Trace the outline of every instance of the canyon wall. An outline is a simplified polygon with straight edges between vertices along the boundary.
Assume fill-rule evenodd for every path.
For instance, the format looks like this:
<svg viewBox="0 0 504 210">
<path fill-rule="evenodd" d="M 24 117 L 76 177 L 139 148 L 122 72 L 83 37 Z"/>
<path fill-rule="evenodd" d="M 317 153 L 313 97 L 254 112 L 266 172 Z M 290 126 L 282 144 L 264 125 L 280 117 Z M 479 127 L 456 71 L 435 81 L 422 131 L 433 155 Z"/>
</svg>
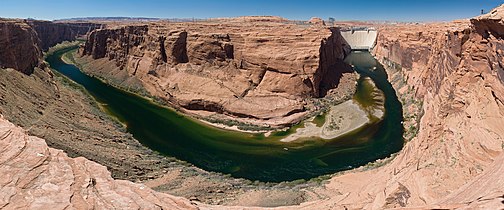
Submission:
<svg viewBox="0 0 504 210">
<path fill-rule="evenodd" d="M 47 21 L 26 20 L 14 19 L 0 19 L 0 67 L 5 68 L 13 68 L 28 75 L 33 73 L 34 68 L 40 64 L 40 59 L 43 51 L 56 44 L 65 41 L 73 41 L 78 36 L 86 35 L 91 30 L 101 27 L 101 24 L 87 23 L 55 23 Z"/>
<path fill-rule="evenodd" d="M 118 80 L 119 86 L 128 86 L 135 80 L 152 96 L 162 98 L 177 107 L 192 111 L 209 111 L 210 113 L 200 112 L 201 115 L 218 113 L 230 116 L 234 119 L 245 118 L 274 125 L 291 123 L 307 113 L 308 106 L 306 98 L 322 96 L 339 85 L 342 73 L 351 69 L 337 67 L 349 52 L 350 48 L 341 37 L 339 30 L 335 28 L 315 27 L 302 27 L 292 24 L 285 24 L 266 22 L 222 22 L 185 23 L 152 23 L 148 25 L 134 25 L 96 30 L 89 34 L 87 42 L 80 51 L 92 66 L 84 70 L 102 77 L 109 81 Z M 115 64 L 106 68 L 102 67 L 111 63 Z"/>
<path fill-rule="evenodd" d="M 373 53 L 386 67 L 389 78 L 404 106 L 405 130 L 417 132 L 409 140 L 402 151 L 389 163 L 377 169 L 333 178 L 329 186 L 347 196 L 340 202 L 350 204 L 346 207 L 388 208 L 410 206 L 438 205 L 456 207 L 488 208 L 487 204 L 502 209 L 504 197 L 504 177 L 502 173 L 504 154 L 504 105 L 502 101 L 504 94 L 504 86 L 501 78 L 504 60 L 502 52 L 504 42 L 501 38 L 504 25 L 500 15 L 504 14 L 503 5 L 488 14 L 470 20 L 464 20 L 445 23 L 385 25 L 379 27 L 379 35 Z M 361 180 L 365 177 L 374 177 L 371 182 L 351 183 L 351 179 Z M 360 195 L 370 195 L 365 199 Z M 362 206 L 355 203 L 367 203 Z M 355 187 L 360 190 L 352 192 Z M 480 183 L 483 187 L 476 187 Z"/>
<path fill-rule="evenodd" d="M 503 55 L 504 43 L 502 39 L 504 6 L 500 6 L 488 14 L 466 21 L 413 25 L 405 24 L 381 26 L 374 54 L 385 66 L 390 79 L 403 103 L 418 107 L 419 110 L 409 110 L 411 106 L 406 106 L 405 126 L 420 126 L 418 132 L 408 141 L 403 150 L 391 159 L 382 161 L 332 177 L 323 189 L 315 190 L 314 194 L 322 199 L 304 203 L 296 207 L 308 209 L 374 209 L 407 207 L 430 208 L 471 208 L 500 209 L 504 204 L 504 152 L 504 114 Z M 0 118 L 0 166 L 2 173 L 0 184 L 2 198 L 0 208 L 53 208 L 57 207 L 108 208 L 191 208 L 195 204 L 183 199 L 155 192 L 142 185 L 112 180 L 105 168 L 83 158 L 69 158 L 61 151 L 49 148 L 42 139 L 26 135 L 23 130 Z M 141 43 L 133 47 L 110 46 L 111 39 L 93 41 L 115 49 L 113 54 L 103 51 L 103 58 L 89 60 L 109 64 L 109 55 L 114 66 L 120 66 L 113 72 L 128 72 L 127 76 L 138 75 L 142 72 L 157 79 L 151 82 L 163 84 L 163 76 L 187 71 L 192 61 L 191 55 L 214 51 L 198 50 L 198 43 L 188 45 L 192 33 L 188 30 L 157 38 L 158 42 L 171 44 L 144 46 L 143 36 L 128 36 L 109 35 L 133 43 Z M 33 36 L 34 32 L 23 23 L 9 24 L 3 23 L 0 40 L 4 47 L 7 40 L 13 40 L 12 31 L 26 35 L 31 50 L 41 56 L 40 48 Z M 227 35 L 212 42 L 223 47 L 215 53 L 205 54 L 216 61 L 202 69 L 190 69 L 203 74 L 219 73 L 214 66 L 230 60 Z M 165 69 L 173 68 L 164 63 L 152 69 L 130 68 L 135 66 L 150 65 L 156 62 L 177 62 L 172 73 Z M 151 33 L 152 28 L 130 27 L 118 32 Z M 195 78 L 190 74 L 181 74 L 176 77 L 181 81 Z M 119 55 L 131 53 L 139 57 L 130 56 L 126 59 L 114 59 Z M 225 208 L 221 206 L 197 205 L 202 208 Z M 148 47 L 159 49 L 154 52 L 139 50 Z M 233 42 L 233 61 L 238 57 L 236 49 Z M 265 73 L 283 73 L 266 69 Z M 9 59 L 1 57 L 2 65 Z M 310 81 L 315 84 L 315 73 Z M 142 57 L 138 63 L 131 61 Z M 206 91 L 207 85 L 199 91 Z M 180 89 L 180 84 L 172 89 Z M 313 88 L 310 94 L 316 94 Z M 250 62 L 245 59 L 245 66 Z M 376 168 L 372 165 L 383 165 Z M 200 84 L 191 80 L 192 84 Z M 145 62 L 146 57 L 152 58 Z M 13 52 L 5 54 L 12 56 Z"/>
<path fill-rule="evenodd" d="M 242 187 L 245 183 L 215 173 L 204 171 L 198 168 L 181 163 L 173 157 L 166 157 L 154 152 L 142 145 L 130 134 L 125 132 L 125 128 L 119 124 L 102 111 L 91 96 L 73 83 L 63 77 L 57 76 L 43 63 L 38 64 L 42 59 L 42 55 L 39 45 L 33 44 L 26 47 L 27 50 L 35 50 L 40 53 L 35 57 L 34 61 L 38 66 L 28 69 L 32 74 L 23 73 L 17 69 L 10 68 L 6 69 L 0 67 L 0 114 L 8 121 L 24 128 L 27 134 L 43 138 L 49 147 L 62 150 L 71 157 L 85 157 L 90 160 L 106 167 L 114 179 L 128 180 L 138 182 L 166 176 L 170 177 L 171 182 L 184 182 L 184 185 L 173 185 L 165 183 L 171 187 L 162 189 L 186 197 L 197 196 L 199 200 L 210 203 L 220 201 L 224 197 L 229 200 L 245 191 Z M 36 32 L 22 21 L 15 21 L 15 26 L 25 27 L 26 31 L 31 31 L 31 37 L 37 40 Z M 17 34 L 14 38 L 21 38 L 15 47 L 27 45 L 31 40 Z M 17 52 L 18 48 L 1 48 L 0 52 L 10 53 Z M 1 188 L 0 198 L 9 195 Z M 224 191 L 227 193 L 209 193 L 209 189 L 216 191 Z M 15 35 L 18 31 L 5 31 Z M 2 169 L 1 176 L 6 174 Z M 1 47 L 10 45 L 0 45 Z"/>
<path fill-rule="evenodd" d="M 40 40 L 38 39 L 36 31 L 24 21 L 20 20 L 0 19 L 0 68 L 13 68 L 26 74 L 32 74 L 34 67 L 38 65 L 42 54 L 40 46 Z"/>
<path fill-rule="evenodd" d="M 138 170 L 143 165 L 159 165 L 161 161 L 148 158 L 149 153 L 134 149 L 142 146 L 132 138 L 121 132 L 103 117 L 92 114 L 100 111 L 85 100 L 87 96 L 81 92 L 69 89 L 66 85 L 62 85 L 45 66 L 41 65 L 42 55 L 40 40 L 37 33 L 27 22 L 22 20 L 0 19 L 0 198 L 0 209 L 92 209 L 197 209 L 188 200 L 156 192 L 143 185 L 121 180 L 113 180 L 106 167 L 81 157 L 71 158 L 63 151 L 48 146 L 63 148 L 68 152 L 78 156 L 83 155 L 100 160 L 106 154 L 110 154 L 111 159 L 105 160 L 117 165 L 110 168 L 113 172 L 127 164 L 123 157 L 138 159 L 133 163 Z M 24 126 L 27 130 L 17 127 L 5 118 Z M 51 140 L 46 140 L 28 135 L 28 132 Z M 135 169 L 129 168 L 123 171 L 135 173 Z M 142 160 L 150 163 L 141 164 Z M 104 149 L 109 151 L 96 152 Z M 50 35 L 55 38 L 60 35 Z M 91 155 L 88 150 L 94 151 Z"/>
<path fill-rule="evenodd" d="M 102 24 L 88 23 L 58 23 L 47 21 L 31 20 L 26 21 L 37 33 L 37 35 L 40 40 L 42 50 L 45 51 L 51 47 L 55 45 L 64 41 L 74 41 L 78 36 L 82 36 L 95 29 L 103 27 Z"/>
</svg>

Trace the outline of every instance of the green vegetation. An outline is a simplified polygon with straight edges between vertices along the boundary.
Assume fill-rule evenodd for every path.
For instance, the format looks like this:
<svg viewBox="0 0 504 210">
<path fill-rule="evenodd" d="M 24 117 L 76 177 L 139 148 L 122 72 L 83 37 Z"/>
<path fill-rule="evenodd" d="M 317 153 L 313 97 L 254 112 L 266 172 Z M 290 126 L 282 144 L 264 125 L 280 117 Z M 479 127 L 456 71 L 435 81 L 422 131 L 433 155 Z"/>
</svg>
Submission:
<svg viewBox="0 0 504 210">
<path fill-rule="evenodd" d="M 79 58 L 65 54 L 73 49 L 66 49 L 54 53 L 46 59 L 54 68 L 69 78 L 85 87 L 107 111 L 127 125 L 127 130 L 144 145 L 165 155 L 174 157 L 188 162 L 204 170 L 230 174 L 234 177 L 241 177 L 257 181 L 258 186 L 262 183 L 289 181 L 293 185 L 305 184 L 311 178 L 320 179 L 319 175 L 330 174 L 368 163 L 370 161 L 386 157 L 402 148 L 402 129 L 397 129 L 402 119 L 400 113 L 400 103 L 396 100 L 392 87 L 382 84 L 388 84 L 385 76 L 377 79 L 380 88 L 386 88 L 386 94 L 393 94 L 388 100 L 392 107 L 389 113 L 397 113 L 391 116 L 381 125 L 369 128 L 371 132 L 348 135 L 343 138 L 324 141 L 314 138 L 310 138 L 305 141 L 288 143 L 278 141 L 282 134 L 287 134 L 304 125 L 300 123 L 285 131 L 275 132 L 267 137 L 261 134 L 252 134 L 229 131 L 225 131 L 201 124 L 191 118 L 161 106 L 144 97 L 112 87 L 96 77 L 91 77 L 83 73 L 73 65 L 69 65 L 61 61 L 60 56 L 71 63 L 73 58 L 79 62 Z M 213 120 L 222 123 L 238 126 L 250 126 L 239 122 Z M 330 104 L 330 100 L 319 100 L 323 103 Z M 369 139 L 365 141 L 357 141 L 364 138 Z M 374 134 L 381 131 L 380 135 Z"/>
<path fill-rule="evenodd" d="M 65 41 L 56 45 L 52 47 L 46 52 L 44 52 L 44 60 L 49 56 L 60 50 L 65 49 L 70 47 L 74 47 L 78 46 L 78 45 L 83 43 L 83 41 L 81 40 L 76 40 L 78 41 L 68 42 L 70 41 Z"/>
<path fill-rule="evenodd" d="M 395 154 L 391 154 L 390 157 L 384 159 L 373 161 L 375 162 L 371 162 L 363 166 L 362 169 L 365 171 L 378 168 L 383 166 L 387 164 L 393 160 L 399 153 L 393 153 Z"/>
<path fill-rule="evenodd" d="M 341 122 L 343 119 L 343 117 L 341 116 L 339 116 L 338 119 L 334 119 L 334 117 L 331 121 L 330 119 L 330 123 L 327 128 L 328 128 L 329 131 L 338 130 L 342 129 L 340 128 Z"/>
<path fill-rule="evenodd" d="M 325 114 L 320 114 L 314 117 L 313 121 L 311 121 L 315 124 L 316 124 L 317 127 L 322 127 L 326 121 L 326 114 L 324 113 Z"/>
</svg>

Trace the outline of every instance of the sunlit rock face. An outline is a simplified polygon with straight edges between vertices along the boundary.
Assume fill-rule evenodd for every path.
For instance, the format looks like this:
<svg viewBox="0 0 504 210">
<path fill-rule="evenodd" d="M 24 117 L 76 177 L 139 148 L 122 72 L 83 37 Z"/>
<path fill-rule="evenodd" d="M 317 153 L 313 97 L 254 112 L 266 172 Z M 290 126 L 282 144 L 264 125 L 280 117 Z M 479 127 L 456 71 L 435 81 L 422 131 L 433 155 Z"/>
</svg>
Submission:
<svg viewBox="0 0 504 210">
<path fill-rule="evenodd" d="M 165 99 L 173 105 L 191 111 L 202 111 L 230 116 L 234 118 L 273 125 L 289 124 L 297 121 L 307 114 L 310 106 L 307 102 L 307 98 L 324 96 L 328 89 L 336 88 L 340 82 L 341 74 L 350 69 L 337 67 L 349 52 L 350 48 L 342 38 L 338 29 L 319 26 L 299 26 L 294 24 L 263 21 L 226 19 L 217 22 L 183 23 L 169 23 L 159 22 L 146 25 L 109 26 L 109 28 L 92 31 L 80 52 L 85 58 L 93 58 L 89 62 L 97 64 L 104 60 L 115 65 L 96 73 L 106 78 L 115 78 L 127 82 L 133 79 L 140 81 L 142 85 L 151 95 Z"/>
<path fill-rule="evenodd" d="M 391 80 L 401 95 L 411 89 L 414 97 L 422 101 L 423 114 L 419 123 L 420 131 L 393 160 L 381 167 L 374 169 L 350 172 L 332 178 L 318 196 L 327 199 L 305 203 L 297 207 L 309 209 L 354 208 L 366 208 L 373 209 L 401 207 L 440 208 L 468 208 L 497 209 L 502 208 L 504 183 L 503 128 L 503 109 L 504 87 L 502 82 L 503 46 L 501 35 L 502 21 L 497 18 L 501 13 L 500 7 L 486 15 L 467 21 L 435 24 L 386 26 L 380 28 L 376 47 L 373 52 L 390 71 L 388 77 L 402 80 Z M 4 208 L 22 208 L 69 207 L 137 208 L 137 206 L 118 206 L 132 204 L 146 207 L 189 208 L 188 202 L 142 189 L 141 185 L 111 180 L 104 168 L 81 158 L 69 159 L 60 151 L 48 148 L 41 139 L 25 135 L 23 131 L 4 120 L 0 120 L 1 159 L 4 174 L 0 192 L 6 199 L 0 205 Z M 189 45 L 192 34 L 187 29 L 186 47 L 187 61 L 184 55 L 184 47 L 177 48 L 174 58 L 169 59 L 169 47 L 164 46 L 165 60 L 159 44 L 152 45 L 152 49 L 159 49 L 160 56 L 148 55 L 160 58 L 159 62 L 169 63 L 171 59 L 177 61 L 179 66 L 191 64 L 191 52 Z M 150 66 L 153 62 L 139 53 L 142 63 L 137 70 L 146 74 L 152 70 L 153 81 L 162 82 L 161 77 L 174 74 L 168 64 L 145 70 L 141 66 Z M 238 44 L 233 43 L 233 59 L 228 58 L 229 47 L 214 56 L 215 63 L 242 58 L 237 55 Z M 25 58 L 31 65 L 20 65 L 13 61 L 2 60 L 2 65 L 24 71 L 38 62 L 30 57 Z M 8 26 L 1 26 L 0 43 L 6 43 L 5 27 L 32 33 L 26 26 Z M 40 53 L 36 40 L 29 39 L 25 52 L 32 52 L 34 58 Z M 128 57 L 126 64 L 133 66 L 134 57 Z M 36 196 L 26 196 L 29 192 L 33 195 L 42 196 L 43 200 L 38 200 Z M 173 40 L 184 40 L 180 33 Z M 180 90 L 181 85 L 168 87 Z M 157 87 L 167 87 L 150 85 L 153 91 Z M 182 74 L 178 78 L 186 78 L 187 74 Z M 239 70 L 238 76 L 247 70 Z M 128 67 L 128 73 L 135 72 Z M 137 48 L 147 48 L 145 44 Z M 181 46 L 185 41 L 178 41 Z"/>
<path fill-rule="evenodd" d="M 81 157 L 77 158 L 70 158 L 63 151 L 49 148 L 43 139 L 27 135 L 24 130 L 10 123 L 0 116 L 0 170 L 3 174 L 0 178 L 0 195 L 5 198 L 0 201 L 1 209 L 63 209 L 67 208 L 78 209 L 108 209 L 112 208 L 123 209 L 137 209 L 141 208 L 150 209 L 162 208 L 167 209 L 197 209 L 188 200 L 156 192 L 141 184 L 135 184 L 129 181 L 113 180 L 105 167 Z"/>
</svg>

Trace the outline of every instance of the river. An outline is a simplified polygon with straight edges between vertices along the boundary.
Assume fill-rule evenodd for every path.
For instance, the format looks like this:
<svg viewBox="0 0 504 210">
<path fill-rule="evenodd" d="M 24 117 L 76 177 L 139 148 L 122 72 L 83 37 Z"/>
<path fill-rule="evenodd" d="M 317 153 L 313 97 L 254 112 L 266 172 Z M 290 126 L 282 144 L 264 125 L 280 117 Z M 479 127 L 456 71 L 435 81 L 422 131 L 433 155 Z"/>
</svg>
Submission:
<svg viewBox="0 0 504 210">
<path fill-rule="evenodd" d="M 293 130 L 286 132 L 278 132 L 266 137 L 262 134 L 251 134 L 225 130 L 209 126 L 177 113 L 171 109 L 158 105 L 149 100 L 111 86 L 95 78 L 82 73 L 76 66 L 64 63 L 61 59 L 63 54 L 73 51 L 77 47 L 71 47 L 59 50 L 48 56 L 46 60 L 52 68 L 85 88 L 102 106 L 106 112 L 116 118 L 127 126 L 127 131 L 145 146 L 164 155 L 175 157 L 180 160 L 185 161 L 205 170 L 229 174 L 234 177 L 267 182 L 274 182 L 291 181 L 299 179 L 308 179 L 357 167 L 388 156 L 401 150 L 403 145 L 402 108 L 393 88 L 387 80 L 386 72 L 380 64 L 367 52 L 354 52 L 347 57 L 345 62 L 354 65 L 354 69 L 363 77 L 370 77 L 385 96 L 385 115 L 382 121 L 369 124 L 346 135 L 330 140 L 326 140 L 315 138 L 305 141 L 284 143 L 279 141 Z M 365 86 L 359 83 L 357 92 L 366 90 Z"/>
</svg>

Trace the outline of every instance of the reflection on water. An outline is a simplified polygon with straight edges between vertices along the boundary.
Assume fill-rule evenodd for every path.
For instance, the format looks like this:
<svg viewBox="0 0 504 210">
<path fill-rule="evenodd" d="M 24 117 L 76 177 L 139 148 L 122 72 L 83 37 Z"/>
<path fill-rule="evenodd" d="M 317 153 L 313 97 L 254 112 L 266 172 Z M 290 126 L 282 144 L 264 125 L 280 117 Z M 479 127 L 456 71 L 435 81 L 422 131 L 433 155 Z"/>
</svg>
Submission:
<svg viewBox="0 0 504 210">
<path fill-rule="evenodd" d="M 100 103 L 106 104 L 105 109 L 127 125 L 127 130 L 144 145 L 167 156 L 173 156 L 206 170 L 230 174 L 234 177 L 238 177 L 269 182 L 289 181 L 299 179 L 307 179 L 363 165 L 371 161 L 386 157 L 400 150 L 403 144 L 401 123 L 402 118 L 401 105 L 397 99 L 395 92 L 387 81 L 383 69 L 369 53 L 352 53 L 345 61 L 353 65 L 360 74 L 371 78 L 385 95 L 385 116 L 382 121 L 366 126 L 339 138 L 330 141 L 315 139 L 299 142 L 286 143 L 278 141 L 290 132 L 279 132 L 267 137 L 261 134 L 250 134 L 228 131 L 204 125 L 170 110 L 152 103 L 148 100 L 112 87 L 82 73 L 75 66 L 66 64 L 61 61 L 61 56 L 68 51 L 75 50 L 75 47 L 58 51 L 45 59 L 50 63 L 51 67 L 83 86 Z M 376 67 L 374 71 L 369 70 Z"/>
</svg>

